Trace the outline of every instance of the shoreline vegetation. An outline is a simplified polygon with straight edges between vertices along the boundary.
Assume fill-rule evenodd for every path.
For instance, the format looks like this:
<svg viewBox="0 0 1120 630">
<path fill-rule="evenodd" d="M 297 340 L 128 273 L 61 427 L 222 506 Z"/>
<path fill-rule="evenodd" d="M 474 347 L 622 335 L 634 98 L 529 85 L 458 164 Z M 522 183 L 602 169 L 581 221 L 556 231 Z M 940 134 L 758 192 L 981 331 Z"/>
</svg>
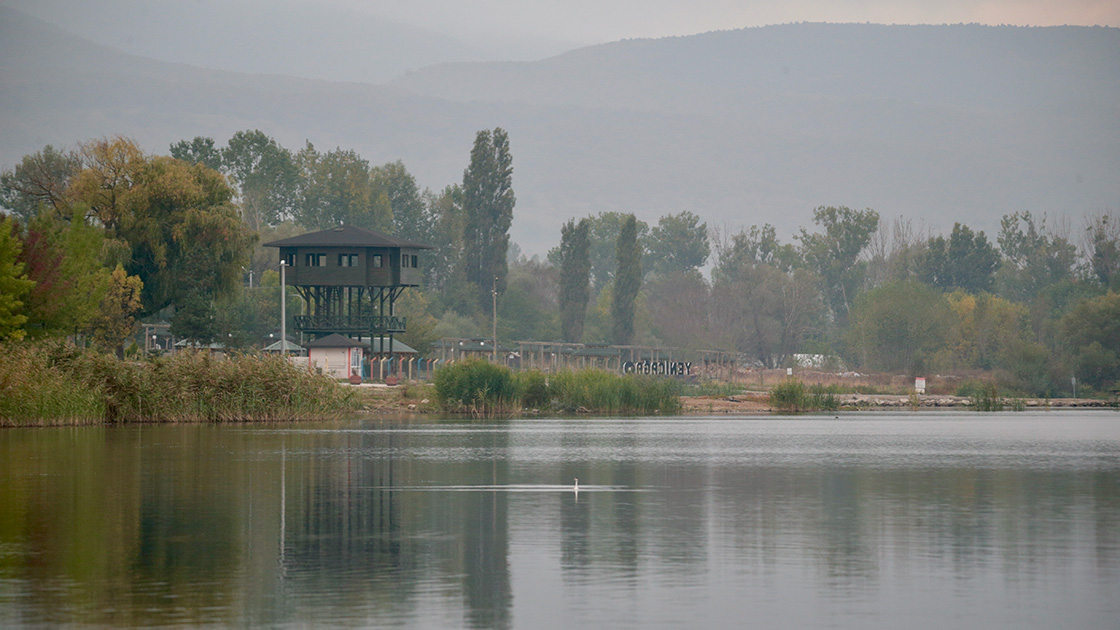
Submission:
<svg viewBox="0 0 1120 630">
<path fill-rule="evenodd" d="M 281 357 L 246 354 L 219 359 L 206 352 L 183 351 L 171 356 L 134 361 L 122 360 L 107 354 L 57 342 L 45 344 L 8 344 L 3 347 L 4 362 L 0 362 L 0 427 L 135 423 L 283 421 L 333 416 L 360 409 L 361 402 L 356 393 L 328 378 L 293 366 Z"/>
<path fill-rule="evenodd" d="M 639 375 L 620 375 L 594 368 L 548 374 L 533 370 L 518 372 L 480 360 L 458 362 L 439 369 L 431 383 L 408 383 L 398 387 L 352 386 L 292 365 L 280 357 L 247 354 L 218 359 L 205 352 L 186 351 L 170 356 L 131 361 L 57 342 L 44 344 L 18 343 L 4 345 L 5 360 L 0 365 L 0 427 L 138 423 L 291 421 L 343 417 L 356 414 L 378 415 L 441 414 L 487 417 L 531 416 L 544 414 L 671 415 L 797 413 L 889 409 L 955 408 L 982 411 L 1075 408 L 1118 408 L 1117 399 L 1025 398 L 1000 393 L 994 384 L 968 380 L 951 393 L 924 394 L 875 391 L 862 391 L 787 378 L 763 390 L 715 382 L 687 383 L 681 379 Z"/>
</svg>

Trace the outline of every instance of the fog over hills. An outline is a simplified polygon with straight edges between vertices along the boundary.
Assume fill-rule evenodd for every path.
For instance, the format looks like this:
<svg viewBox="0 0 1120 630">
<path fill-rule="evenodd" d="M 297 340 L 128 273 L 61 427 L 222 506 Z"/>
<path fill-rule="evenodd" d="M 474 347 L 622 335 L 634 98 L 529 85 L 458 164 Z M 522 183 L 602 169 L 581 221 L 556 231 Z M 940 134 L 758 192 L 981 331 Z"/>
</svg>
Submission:
<svg viewBox="0 0 1120 630">
<path fill-rule="evenodd" d="M 517 206 L 512 236 L 529 253 L 542 253 L 559 240 L 559 226 L 566 218 L 610 210 L 634 212 L 646 222 L 682 209 L 697 212 L 713 227 L 774 223 L 785 236 L 810 222 L 812 208 L 821 205 L 872 207 L 885 217 L 905 215 L 942 230 L 959 220 L 993 235 L 1001 215 L 1018 210 L 1075 217 L 1120 203 L 1120 29 L 1087 27 L 896 26 L 795 24 L 654 40 L 631 40 L 583 48 L 539 61 L 441 64 L 412 71 L 384 84 L 342 83 L 275 75 L 234 73 L 155 61 L 101 46 L 12 10 L 0 8 L 0 165 L 8 169 L 27 152 L 115 133 L 134 137 L 153 153 L 180 139 L 209 134 L 222 144 L 236 130 L 259 128 L 294 150 L 310 139 L 318 148 L 353 148 L 374 164 L 401 158 L 423 186 L 438 188 L 461 179 L 475 131 L 500 125 L 510 132 Z"/>
</svg>

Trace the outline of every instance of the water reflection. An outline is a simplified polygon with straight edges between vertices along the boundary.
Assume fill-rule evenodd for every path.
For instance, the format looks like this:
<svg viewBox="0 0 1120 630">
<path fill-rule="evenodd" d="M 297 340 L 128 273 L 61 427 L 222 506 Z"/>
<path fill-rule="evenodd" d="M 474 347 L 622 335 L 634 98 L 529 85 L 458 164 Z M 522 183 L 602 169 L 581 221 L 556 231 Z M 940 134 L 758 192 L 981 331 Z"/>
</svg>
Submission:
<svg viewBox="0 0 1120 630">
<path fill-rule="evenodd" d="M 488 424 L 355 422 L 326 425 L 121 427 L 0 431 L 0 627 L 74 624 L 113 627 L 253 626 L 556 627 L 729 627 L 750 619 L 762 625 L 900 627 L 944 627 L 972 614 L 983 618 L 985 627 L 1116 627 L 1120 611 L 1114 594 L 1120 579 L 1120 421 L 1115 414 L 922 415 L 825 419 L 734 419 L 538 420 Z"/>
</svg>

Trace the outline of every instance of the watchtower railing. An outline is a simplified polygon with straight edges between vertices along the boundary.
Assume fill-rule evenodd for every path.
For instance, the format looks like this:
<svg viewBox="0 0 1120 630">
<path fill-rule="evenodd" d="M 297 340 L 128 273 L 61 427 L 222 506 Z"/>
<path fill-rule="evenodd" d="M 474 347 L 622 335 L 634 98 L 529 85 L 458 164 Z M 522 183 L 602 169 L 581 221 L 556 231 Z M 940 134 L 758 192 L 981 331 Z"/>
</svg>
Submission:
<svg viewBox="0 0 1120 630">
<path fill-rule="evenodd" d="M 301 315 L 294 318 L 296 330 L 306 333 L 333 333 L 346 334 L 369 333 L 379 334 L 390 333 L 402 333 L 406 331 L 406 317 L 400 316 L 371 315 L 349 316 L 327 315 Z"/>
</svg>

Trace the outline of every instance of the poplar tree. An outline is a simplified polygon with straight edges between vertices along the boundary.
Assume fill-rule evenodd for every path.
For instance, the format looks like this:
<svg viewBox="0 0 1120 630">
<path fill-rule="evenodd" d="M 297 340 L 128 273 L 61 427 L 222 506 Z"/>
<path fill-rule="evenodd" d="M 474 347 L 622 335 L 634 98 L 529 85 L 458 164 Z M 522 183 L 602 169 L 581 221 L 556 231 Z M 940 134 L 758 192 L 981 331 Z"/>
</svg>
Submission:
<svg viewBox="0 0 1120 630">
<path fill-rule="evenodd" d="M 589 296 L 590 274 L 590 223 L 588 219 L 581 219 L 577 225 L 574 219 L 568 221 L 561 229 L 560 255 L 560 277 L 559 298 L 561 337 L 566 342 L 575 343 L 581 341 Z"/>
<path fill-rule="evenodd" d="M 612 321 L 612 341 L 618 345 L 629 345 L 633 338 L 636 300 L 640 288 L 642 275 L 641 264 L 641 250 L 637 237 L 637 221 L 635 215 L 629 214 L 624 221 L 616 243 L 616 268 L 611 309 Z"/>
<path fill-rule="evenodd" d="M 474 285 L 476 294 L 483 311 L 490 315 L 492 284 L 499 294 L 504 292 L 508 273 L 507 254 L 515 198 L 512 186 L 512 161 L 507 133 L 499 127 L 492 131 L 482 130 L 477 133 L 469 166 L 464 172 L 462 195 L 465 219 L 464 232 L 464 261 L 466 281 Z"/>
</svg>

